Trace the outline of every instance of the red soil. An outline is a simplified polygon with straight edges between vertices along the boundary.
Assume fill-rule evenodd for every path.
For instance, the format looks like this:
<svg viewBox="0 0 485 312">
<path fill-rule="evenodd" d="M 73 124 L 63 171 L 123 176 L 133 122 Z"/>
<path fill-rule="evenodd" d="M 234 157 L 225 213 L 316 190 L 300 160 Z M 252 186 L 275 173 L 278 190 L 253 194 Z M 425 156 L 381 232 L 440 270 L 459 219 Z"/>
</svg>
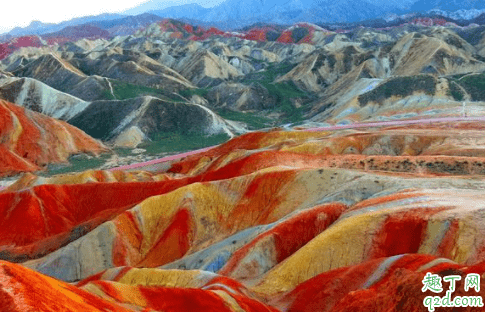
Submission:
<svg viewBox="0 0 485 312">
<path fill-rule="evenodd" d="M 21 192 L 11 193 L 0 193 L 0 214 L 5 217 L 0 221 L 0 244 L 2 248 L 4 259 L 19 260 L 25 257 L 36 257 L 57 249 L 93 229 L 100 224 L 110 219 L 140 202 L 148 197 L 165 193 L 187 184 L 187 178 L 182 180 L 155 182 L 110 183 L 98 183 L 67 185 L 41 185 Z"/>
<path fill-rule="evenodd" d="M 117 305 L 108 302 L 90 293 L 68 284 L 51 278 L 25 268 L 21 266 L 2 261 L 0 261 L 0 311 L 19 312 L 34 311 L 38 312 L 57 311 L 116 311 L 122 312 L 127 310 Z"/>
<path fill-rule="evenodd" d="M 315 207 L 299 213 L 295 216 L 281 223 L 270 230 L 258 236 L 243 247 L 235 252 L 223 268 L 218 273 L 222 275 L 230 275 L 236 268 L 244 257 L 251 253 L 255 245 L 262 240 L 269 237 L 274 237 L 277 254 L 277 263 L 279 263 L 291 255 L 324 230 L 336 220 L 345 210 L 346 206 L 342 204 L 326 204 L 321 206 Z"/>
<path fill-rule="evenodd" d="M 386 258 L 377 259 L 353 266 L 345 267 L 321 274 L 301 284 L 279 300 L 277 306 L 284 306 L 286 311 L 306 311 L 310 312 L 331 311 L 427 311 L 423 304 L 423 300 L 426 296 L 435 295 L 444 296 L 448 286 L 448 282 L 443 282 L 444 291 L 440 294 L 436 294 L 429 291 L 423 293 L 421 289 L 423 285 L 422 281 L 427 271 L 443 276 L 453 275 L 460 275 L 463 279 L 457 283 L 452 297 L 473 295 L 473 291 L 464 293 L 464 281 L 466 274 L 472 273 L 484 274 L 485 265 L 481 263 L 471 267 L 446 263 L 442 263 L 420 273 L 417 269 L 437 258 L 427 255 L 412 254 L 414 255 L 406 255 L 395 261 L 382 272 L 382 276 L 372 284 L 364 285 L 376 271 L 378 267 Z M 481 309 L 464 308 L 459 311 L 481 311 Z M 437 308 L 436 311 L 448 311 L 449 308 Z M 481 290 L 485 286 L 485 282 L 481 279 Z"/>
<path fill-rule="evenodd" d="M 0 100 L 0 122 L 2 126 L 0 129 L 0 151 L 2 151 L 0 158 L 0 176 L 18 173 L 28 171 L 34 171 L 49 163 L 58 162 L 66 162 L 68 155 L 86 152 L 97 154 L 105 150 L 104 146 L 78 129 L 63 122 L 54 119 L 25 109 L 10 103 Z M 66 138 L 70 139 L 73 141 L 66 140 Z"/>
</svg>

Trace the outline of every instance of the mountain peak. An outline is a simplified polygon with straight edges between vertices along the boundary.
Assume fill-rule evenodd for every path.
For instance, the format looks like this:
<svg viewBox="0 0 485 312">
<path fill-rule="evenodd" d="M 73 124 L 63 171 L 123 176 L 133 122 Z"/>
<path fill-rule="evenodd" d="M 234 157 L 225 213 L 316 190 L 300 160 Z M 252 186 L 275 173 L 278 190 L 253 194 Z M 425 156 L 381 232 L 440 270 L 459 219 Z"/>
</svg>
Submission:
<svg viewBox="0 0 485 312">
<path fill-rule="evenodd" d="M 31 21 L 31 22 L 28 27 L 35 28 L 41 27 L 45 25 L 46 25 L 46 24 L 38 20 L 35 20 Z"/>
</svg>

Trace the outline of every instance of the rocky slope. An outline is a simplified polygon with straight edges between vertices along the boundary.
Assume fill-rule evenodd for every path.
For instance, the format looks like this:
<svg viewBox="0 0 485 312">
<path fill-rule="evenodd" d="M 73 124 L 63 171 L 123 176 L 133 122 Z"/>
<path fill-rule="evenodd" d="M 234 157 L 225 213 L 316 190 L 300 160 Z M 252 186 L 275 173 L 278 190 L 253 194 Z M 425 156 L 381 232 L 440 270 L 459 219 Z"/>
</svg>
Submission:
<svg viewBox="0 0 485 312">
<path fill-rule="evenodd" d="M 312 311 L 428 311 L 423 302 L 426 296 L 445 295 L 447 283 L 439 294 L 421 290 L 426 273 L 461 276 L 453 296 L 480 295 L 484 292 L 464 291 L 464 279 L 469 272 L 484 276 L 485 138 L 485 91 L 484 27 L 459 27 L 445 20 L 419 19 L 391 28 L 359 28 L 343 31 L 328 30 L 311 24 L 299 24 L 291 27 L 261 26 L 237 34 L 202 28 L 171 20 L 157 22 L 134 35 L 18 49 L 1 61 L 0 96 L 23 107 L 0 101 L 0 175 L 37 170 L 49 163 L 65 161 L 69 155 L 85 152 L 98 153 L 106 148 L 91 136 L 115 147 L 111 159 L 69 159 L 80 172 L 57 175 L 31 173 L 0 183 L 0 307 L 7 311 Z M 151 149 L 150 162 L 118 167 L 122 160 L 143 161 Z M 95 161 L 98 170 L 80 170 L 89 162 Z M 212 145 L 212 147 L 178 155 L 165 155 Z M 142 148 L 117 149 L 121 146 Z"/>
<path fill-rule="evenodd" d="M 88 102 L 57 90 L 33 78 L 20 78 L 6 77 L 0 80 L 0 97 L 30 109 L 58 119 L 65 120 L 96 138 L 118 146 L 134 147 L 151 139 L 160 137 L 162 132 L 204 136 L 223 135 L 230 137 L 245 131 L 243 126 L 233 122 L 227 121 L 218 116 L 209 109 L 193 101 L 187 101 L 162 100 L 158 98 L 147 96 L 124 100 L 96 101 Z M 118 90 L 117 86 L 125 87 L 115 83 L 111 94 L 114 98 Z M 184 82 L 191 87 L 190 82 Z M 107 79 L 109 86 L 113 87 Z"/>
<path fill-rule="evenodd" d="M 39 47 L 45 44 L 44 43 L 39 37 L 35 36 L 26 36 L 24 37 L 15 38 L 4 43 L 1 43 L 0 48 L 0 59 L 4 59 L 6 57 L 14 51 L 22 47 Z"/>
<path fill-rule="evenodd" d="M 19 78 L 9 77 L 0 80 L 0 98 L 7 101 L 54 118 L 63 120 L 67 120 L 73 117 L 88 106 L 89 103 L 68 94 L 59 91 L 48 86 L 37 80 L 30 78 Z"/>
<path fill-rule="evenodd" d="M 135 146 L 148 139 L 158 136 L 169 136 L 173 133 L 195 134 L 202 136 L 207 136 L 219 134 L 224 134 L 230 137 L 245 131 L 242 127 L 224 120 L 205 107 L 195 103 L 171 102 L 152 97 L 142 97 L 123 101 L 96 101 L 91 103 L 88 108 L 84 110 L 68 121 L 73 125 L 85 131 L 93 137 L 107 141 L 111 141 L 118 146 Z"/>
<path fill-rule="evenodd" d="M 105 91 L 109 91 L 109 81 L 102 77 L 98 76 L 88 76 L 78 69 L 54 53 L 50 53 L 43 55 L 20 68 L 12 71 L 16 76 L 33 78 L 42 82 L 53 88 L 80 98 L 87 101 L 94 100 L 102 98 Z"/>
<path fill-rule="evenodd" d="M 2 290 L 15 285 L 16 293 L 4 292 L 2 300 L 13 312 L 27 308 L 50 312 L 62 298 L 66 311 L 103 309 L 109 311 L 138 311 L 143 309 L 249 311 L 366 311 L 374 309 L 424 311 L 423 298 L 434 293 L 421 291 L 423 278 L 428 271 L 444 277 L 453 274 L 464 277 L 469 273 L 483 274 L 482 193 L 485 161 L 483 127 L 479 121 L 332 131 L 271 131 L 246 134 L 210 150 L 153 167 L 140 167 L 134 172 L 115 171 L 109 172 L 94 171 L 45 179 L 31 175 L 0 193 L 4 216 L 1 258 L 22 264 L 2 262 Z M 33 291 L 58 300 L 32 300 Z M 467 295 L 460 281 L 454 295 Z M 76 283 L 70 285 L 50 277 Z"/>
<path fill-rule="evenodd" d="M 468 113 L 481 115 L 484 96 L 480 86 L 480 74 L 485 68 L 483 27 L 464 27 L 443 23 L 439 26 L 416 19 L 397 27 L 384 29 L 358 28 L 347 31 L 332 31 L 307 23 L 300 23 L 290 27 L 273 26 L 254 28 L 238 33 L 203 28 L 168 19 L 151 25 L 132 36 L 123 36 L 108 40 L 83 40 L 54 47 L 19 49 L 1 62 L 2 67 L 6 74 L 35 79 L 51 87 L 80 99 L 70 113 L 57 111 L 55 116 L 69 120 L 85 106 L 94 101 L 132 101 L 143 96 L 153 96 L 165 102 L 182 102 L 202 105 L 221 117 L 245 123 L 250 130 L 279 124 L 313 122 L 336 124 L 365 120 L 415 118 L 423 115 L 454 116 L 465 113 L 459 107 L 465 100 Z M 131 129 L 123 142 L 133 142 L 134 146 L 150 136 L 150 131 Z M 45 105 L 56 108 L 64 105 L 64 94 L 60 98 L 42 99 L 35 95 L 41 101 L 47 101 Z M 15 94 L 3 95 L 8 101 L 18 101 L 21 106 L 25 100 L 17 90 Z M 121 131 L 115 134 L 105 133 L 96 135 L 101 138 L 115 138 Z M 54 117 L 54 111 L 37 109 Z M 34 94 L 52 91 L 21 91 Z M 76 125 L 84 123 L 76 119 Z"/>
<path fill-rule="evenodd" d="M 9 103 L 2 100 L 0 104 L 1 131 L 0 136 L 0 156 L 0 176 L 11 175 L 21 172 L 30 172 L 38 170 L 50 163 L 62 162 L 66 162 L 69 156 L 74 154 L 85 153 L 99 154 L 107 149 L 104 146 L 78 129 L 67 124 Z"/>
</svg>

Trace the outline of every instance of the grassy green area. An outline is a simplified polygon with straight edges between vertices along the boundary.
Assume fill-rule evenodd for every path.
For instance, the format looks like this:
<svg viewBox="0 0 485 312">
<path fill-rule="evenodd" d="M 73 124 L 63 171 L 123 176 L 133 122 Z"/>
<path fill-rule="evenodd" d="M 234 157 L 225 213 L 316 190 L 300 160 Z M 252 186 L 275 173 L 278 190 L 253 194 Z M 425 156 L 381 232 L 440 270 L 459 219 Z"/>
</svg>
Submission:
<svg viewBox="0 0 485 312">
<path fill-rule="evenodd" d="M 177 133 L 164 133 L 155 134 L 151 136 L 151 141 L 144 142 L 137 148 L 142 148 L 146 150 L 145 155 L 156 156 L 161 156 L 169 154 L 174 154 L 199 149 L 206 147 L 223 143 L 230 139 L 229 135 L 223 134 L 208 136 L 203 136 L 194 134 L 184 135 Z M 69 158 L 69 164 L 52 164 L 48 166 L 47 170 L 38 174 L 46 177 L 61 174 L 80 172 L 98 168 L 106 163 L 113 154 L 107 153 L 96 157 L 90 156 L 83 154 L 73 156 Z M 114 152 L 121 157 L 132 156 L 132 148 L 115 148 Z"/>
<path fill-rule="evenodd" d="M 283 122 L 296 122 L 301 121 L 303 117 L 302 113 L 305 107 L 296 108 L 291 101 L 292 98 L 307 98 L 308 96 L 306 93 L 297 88 L 293 82 L 289 81 L 290 82 L 276 83 L 277 84 L 270 83 L 266 83 L 262 85 L 273 95 L 277 97 L 278 108 L 284 113 L 284 117 Z"/>
<path fill-rule="evenodd" d="M 169 154 L 174 154 L 199 149 L 206 147 L 223 143 L 230 139 L 229 135 L 223 134 L 208 136 L 197 135 L 195 134 L 184 135 L 177 133 L 169 133 L 163 132 L 151 136 L 151 140 L 140 144 L 137 148 L 142 148 L 146 150 L 145 155 L 154 156 L 163 156 Z M 49 177 L 54 175 L 78 172 L 99 168 L 108 161 L 112 154 L 108 153 L 95 157 L 82 154 L 73 156 L 69 158 L 69 164 L 50 164 L 46 170 L 38 173 L 41 176 Z M 114 148 L 114 152 L 120 157 L 133 156 L 132 148 Z"/>
<path fill-rule="evenodd" d="M 143 143 L 137 147 L 146 149 L 146 154 L 151 155 L 157 155 L 163 153 L 170 153 L 185 152 L 223 143 L 229 139 L 229 135 L 223 134 L 208 136 L 204 136 L 193 134 L 184 135 L 177 133 L 160 132 L 151 136 L 151 141 Z"/>
<path fill-rule="evenodd" d="M 196 89 L 188 89 L 182 90 L 178 93 L 182 96 L 188 99 L 190 99 L 193 95 L 197 95 L 205 98 L 207 96 L 209 89 L 207 88 L 198 88 Z"/>
<path fill-rule="evenodd" d="M 255 72 L 248 74 L 241 78 L 241 82 L 245 83 L 250 82 L 267 82 L 269 83 L 274 81 L 277 77 L 285 74 L 292 70 L 295 66 L 295 64 L 284 62 L 279 63 L 271 63 L 267 64 L 265 69 L 262 71 Z M 264 63 L 264 61 L 254 59 L 251 61 L 259 63 Z"/>
<path fill-rule="evenodd" d="M 114 147 L 113 149 L 116 154 L 121 157 L 124 157 L 133 155 L 132 150 L 132 148 L 122 147 Z"/>
<path fill-rule="evenodd" d="M 283 122 L 297 122 L 302 120 L 302 113 L 305 107 L 297 108 L 291 103 L 291 99 L 299 98 L 304 99 L 308 99 L 311 95 L 301 90 L 291 81 L 278 83 L 272 83 L 276 78 L 285 74 L 292 70 L 295 66 L 294 64 L 286 63 L 282 63 L 272 63 L 268 65 L 264 71 L 257 72 L 249 74 L 240 80 L 240 82 L 245 84 L 258 83 L 268 90 L 271 95 L 276 96 L 277 107 L 284 115 Z"/>
<path fill-rule="evenodd" d="M 452 81 L 450 81 L 449 85 L 448 96 L 451 96 L 455 99 L 453 100 L 459 101 L 463 100 L 464 96 L 464 94 L 460 87 L 458 86 L 456 82 Z"/>
<path fill-rule="evenodd" d="M 436 86 L 435 77 L 428 75 L 416 75 L 418 76 L 401 77 L 397 77 L 390 80 L 369 92 L 362 94 L 359 98 L 359 102 L 361 107 L 365 106 L 369 102 L 374 101 L 380 103 L 385 99 L 395 96 L 405 97 L 411 95 L 416 91 L 423 91 L 429 95 L 433 95 L 436 91 Z"/>
<path fill-rule="evenodd" d="M 253 61 L 257 63 L 264 64 L 266 68 L 262 71 L 251 73 L 241 78 L 238 82 L 248 85 L 256 83 L 261 85 L 268 90 L 270 94 L 276 96 L 277 100 L 277 109 L 284 113 L 285 117 L 283 122 L 296 122 L 302 120 L 302 116 L 303 108 L 297 109 L 291 104 L 291 99 L 296 98 L 301 98 L 306 99 L 310 95 L 300 90 L 293 82 L 273 83 L 276 78 L 285 74 L 294 68 L 295 64 L 285 63 L 271 63 L 267 64 L 263 61 L 254 59 Z M 216 111 L 221 117 L 230 120 L 243 122 L 247 124 L 250 129 L 258 129 L 271 126 L 271 119 L 251 113 L 246 113 L 238 112 L 226 109 L 221 109 Z M 197 89 L 188 89 L 180 91 L 180 95 L 188 99 L 193 95 L 197 95 L 206 98 L 210 88 L 199 88 Z"/>
<path fill-rule="evenodd" d="M 181 97 L 171 92 L 166 91 L 161 89 L 152 88 L 113 80 L 112 82 L 113 92 L 117 100 L 122 100 L 144 96 L 154 96 L 164 100 L 175 101 L 180 102 L 185 100 L 182 97 L 188 98 L 189 100 L 192 95 L 198 95 L 202 97 L 206 97 L 208 92 L 208 88 L 203 88 L 189 89 L 181 90 L 179 93 Z M 104 94 L 104 99 L 109 100 L 113 100 L 114 98 L 110 90 L 105 90 Z"/>
<path fill-rule="evenodd" d="M 47 171 L 39 172 L 39 176 L 51 176 L 59 174 L 63 174 L 73 172 L 80 172 L 88 170 L 97 168 L 104 164 L 112 155 L 107 153 L 108 154 L 103 154 L 98 157 L 89 156 L 84 154 L 77 155 L 69 157 L 69 164 L 52 164 L 48 165 Z"/>
<path fill-rule="evenodd" d="M 122 100 L 139 97 L 140 96 L 154 96 L 163 99 L 173 101 L 182 101 L 182 99 L 174 94 L 161 89 L 152 88 L 144 86 L 136 85 L 115 80 L 111 80 L 113 90 L 114 98 L 110 90 L 105 90 L 103 96 L 104 100 L 114 100 L 115 98 L 118 100 Z"/>
<path fill-rule="evenodd" d="M 468 94 L 470 94 L 473 101 L 485 101 L 485 74 L 481 73 L 483 74 L 471 75 L 464 77 L 460 80 L 455 80 L 455 82 L 461 85 L 465 89 Z"/>
<path fill-rule="evenodd" d="M 253 60 L 263 66 L 265 70 L 249 74 L 241 78 L 239 82 L 246 84 L 258 83 L 268 90 L 271 95 L 276 96 L 277 102 L 276 109 L 283 113 L 285 117 L 281 121 L 287 123 L 301 121 L 304 108 L 297 108 L 292 104 L 291 99 L 300 98 L 304 100 L 308 99 L 310 95 L 297 87 L 293 82 L 273 83 L 276 78 L 285 74 L 294 68 L 295 65 L 290 63 L 269 63 L 259 60 Z M 193 95 L 197 95 L 207 99 L 209 88 L 186 89 L 179 92 L 180 96 L 164 90 L 131 84 L 115 80 L 111 80 L 113 91 L 112 95 L 110 90 L 105 90 L 103 99 L 108 100 L 123 100 L 148 95 L 171 101 L 181 102 L 183 98 L 190 99 Z M 216 112 L 225 119 L 243 122 L 247 124 L 250 129 L 258 129 L 272 126 L 271 119 L 251 113 L 244 113 L 228 110 L 220 110 Z"/>
<path fill-rule="evenodd" d="M 255 130 L 273 126 L 272 119 L 262 116 L 260 116 L 255 113 L 248 113 L 250 112 L 245 113 L 231 110 L 227 109 L 220 109 L 215 112 L 223 118 L 229 120 L 242 122 L 248 125 L 249 130 Z"/>
<path fill-rule="evenodd" d="M 306 37 L 309 33 L 309 31 L 307 28 L 303 28 L 299 27 L 293 30 L 291 35 L 294 42 L 297 43 L 302 39 Z"/>
</svg>

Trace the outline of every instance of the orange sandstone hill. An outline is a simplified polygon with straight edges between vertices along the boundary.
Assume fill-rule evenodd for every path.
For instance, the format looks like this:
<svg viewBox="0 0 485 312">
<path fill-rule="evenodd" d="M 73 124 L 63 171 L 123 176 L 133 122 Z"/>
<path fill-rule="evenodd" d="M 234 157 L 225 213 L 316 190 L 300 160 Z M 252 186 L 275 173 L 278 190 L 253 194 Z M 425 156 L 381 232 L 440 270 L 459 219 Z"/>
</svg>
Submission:
<svg viewBox="0 0 485 312">
<path fill-rule="evenodd" d="M 0 193 L 0 258 L 5 261 L 0 262 L 0 307 L 5 311 L 311 311 L 428 311 L 423 302 L 426 296 L 444 296 L 449 284 L 444 281 L 442 293 L 422 292 L 423 278 L 430 272 L 442 278 L 452 275 L 461 276 L 453 296 L 483 296 L 485 287 L 485 178 L 484 125 L 477 121 L 324 131 L 273 131 L 248 133 L 209 150 L 165 163 L 152 163 L 132 169 L 87 172 L 44 178 L 29 174 Z M 469 273 L 480 274 L 480 290 L 465 290 L 465 280 Z M 481 311 L 481 307 L 463 307 L 462 311 Z"/>
<path fill-rule="evenodd" d="M 65 162 L 70 155 L 82 153 L 87 153 L 98 154 L 106 150 L 103 144 L 90 137 L 80 130 L 68 124 L 4 101 L 0 100 L 0 176 L 12 175 L 22 172 L 31 172 L 39 170 L 44 166 L 50 163 Z"/>
</svg>

